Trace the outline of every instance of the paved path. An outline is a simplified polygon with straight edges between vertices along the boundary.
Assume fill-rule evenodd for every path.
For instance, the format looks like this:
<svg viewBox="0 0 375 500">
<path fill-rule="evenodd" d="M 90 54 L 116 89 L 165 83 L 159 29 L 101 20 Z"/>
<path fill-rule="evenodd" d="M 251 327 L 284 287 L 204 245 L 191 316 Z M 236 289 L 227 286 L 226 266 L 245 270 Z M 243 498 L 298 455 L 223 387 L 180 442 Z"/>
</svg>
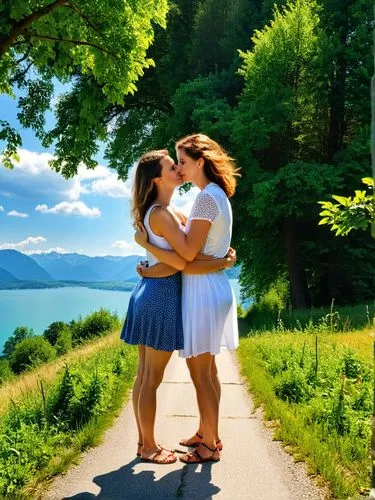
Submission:
<svg viewBox="0 0 375 500">
<path fill-rule="evenodd" d="M 294 463 L 291 457 L 284 452 L 279 443 L 272 441 L 271 432 L 264 427 L 259 412 L 253 413 L 251 400 L 240 378 L 235 354 L 226 352 L 217 357 L 222 387 L 221 420 L 221 437 L 224 444 L 223 458 L 219 463 L 187 466 L 179 461 L 171 465 L 157 465 L 143 463 L 135 457 L 137 436 L 131 404 L 127 404 L 113 427 L 108 430 L 101 445 L 85 453 L 80 464 L 54 482 L 48 494 L 42 497 L 51 500 L 69 498 L 83 500 L 96 498 L 108 500 L 122 499 L 131 500 L 153 499 L 164 500 L 179 498 L 210 499 L 286 500 L 321 499 L 323 494 L 306 475 L 304 465 Z M 158 392 L 157 436 L 159 441 L 168 446 L 183 450 L 178 445 L 179 438 L 191 436 L 195 431 L 197 423 L 197 408 L 194 391 L 184 362 L 175 353 L 167 368 L 164 380 Z"/>
</svg>

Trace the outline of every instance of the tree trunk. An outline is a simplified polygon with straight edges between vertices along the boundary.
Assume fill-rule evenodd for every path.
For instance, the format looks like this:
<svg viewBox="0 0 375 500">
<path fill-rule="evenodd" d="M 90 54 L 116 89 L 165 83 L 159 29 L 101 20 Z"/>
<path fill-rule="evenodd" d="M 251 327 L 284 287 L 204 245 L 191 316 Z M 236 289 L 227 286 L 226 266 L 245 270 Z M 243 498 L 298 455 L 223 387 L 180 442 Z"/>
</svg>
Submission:
<svg viewBox="0 0 375 500">
<path fill-rule="evenodd" d="M 340 19 L 339 32 L 340 46 L 336 58 L 332 78 L 331 90 L 329 96 L 329 103 L 330 113 L 328 137 L 328 161 L 331 162 L 335 155 L 342 147 L 345 130 L 345 95 L 347 64 L 347 60 L 345 50 L 349 29 L 348 12 L 349 2 L 343 2 L 341 11 L 339 15 Z"/>
<path fill-rule="evenodd" d="M 17 37 L 21 35 L 25 29 L 33 23 L 37 21 L 42 17 L 48 14 L 57 8 L 67 3 L 67 0 L 56 0 L 51 3 L 36 11 L 35 11 L 28 16 L 14 23 L 12 27 L 10 32 L 5 35 L 6 36 L 0 38 L 0 56 L 6 53 L 10 47 L 17 39 Z"/>
<path fill-rule="evenodd" d="M 372 111 L 371 134 L 371 148 L 372 164 L 373 176 L 375 179 L 375 73 L 374 73 L 371 80 L 371 107 Z M 375 498 L 375 376 L 373 379 L 374 386 L 373 389 L 373 406 L 372 429 L 371 455 L 372 459 L 372 470 L 371 485 L 370 498 Z M 375 27 L 373 30 L 373 44 L 374 64 L 375 68 Z M 372 228 L 372 235 L 375 239 L 375 226 L 373 223 Z M 375 338 L 374 341 L 373 354 L 375 360 Z M 374 20 L 375 18 L 375 5 L 374 7 Z"/>
<path fill-rule="evenodd" d="M 284 221 L 282 230 L 284 238 L 288 268 L 290 284 L 292 308 L 297 309 L 310 307 L 310 299 L 307 285 L 307 281 L 305 271 L 301 263 L 300 258 L 299 244 L 297 236 L 297 230 L 295 218 L 289 215 Z"/>
</svg>

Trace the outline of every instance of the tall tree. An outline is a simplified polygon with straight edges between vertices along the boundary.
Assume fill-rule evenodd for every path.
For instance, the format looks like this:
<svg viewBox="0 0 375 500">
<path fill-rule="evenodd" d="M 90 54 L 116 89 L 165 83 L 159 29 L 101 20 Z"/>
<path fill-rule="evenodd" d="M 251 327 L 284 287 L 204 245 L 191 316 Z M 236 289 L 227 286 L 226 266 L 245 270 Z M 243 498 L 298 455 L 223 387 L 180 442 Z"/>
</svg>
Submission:
<svg viewBox="0 0 375 500">
<path fill-rule="evenodd" d="M 318 215 L 315 203 L 322 194 L 347 188 L 353 180 L 353 170 L 365 175 L 369 165 L 368 136 L 363 135 L 369 124 L 369 105 L 359 106 L 359 99 L 352 97 L 355 84 L 364 99 L 365 82 L 369 82 L 370 63 L 366 52 L 369 42 L 370 13 L 361 0 L 352 3 L 347 12 L 350 37 L 344 38 L 333 0 L 311 2 L 296 0 L 281 10 L 276 9 L 274 21 L 254 37 L 254 49 L 243 55 L 244 61 L 242 72 L 246 83 L 234 121 L 233 136 L 238 157 L 243 168 L 243 177 L 236 200 L 237 226 L 241 227 L 250 220 L 248 233 L 239 232 L 236 241 L 240 251 L 239 256 L 247 255 L 242 276 L 248 291 L 261 295 L 281 273 L 288 275 L 291 291 L 291 299 L 293 307 L 305 307 L 312 301 L 316 304 L 328 302 L 333 296 L 342 301 L 364 298 L 371 288 L 373 274 L 366 275 L 364 266 L 355 266 L 353 261 L 358 261 L 359 251 L 368 252 L 373 244 L 367 240 L 360 248 L 358 238 L 353 237 L 344 248 L 337 249 L 337 243 L 324 232 L 317 230 Z M 341 139 L 337 140 L 337 116 L 341 116 L 342 101 L 331 97 L 336 94 L 338 73 L 337 53 L 352 72 L 345 71 L 344 119 L 339 127 Z M 356 273 L 362 285 L 355 291 L 352 285 Z M 367 264 L 374 271 L 375 261 L 370 256 Z M 367 14 L 359 20 L 359 11 Z M 333 31 L 333 24 L 341 28 Z M 251 194 L 246 202 L 246 192 Z M 361 65 L 361 73 L 355 70 Z"/>
<path fill-rule="evenodd" d="M 0 92 L 14 95 L 14 88 L 19 87 L 25 95 L 18 100 L 20 109 L 19 118 L 22 125 L 33 128 L 38 136 L 48 144 L 52 137 L 46 137 L 44 113 L 49 108 L 53 89 L 53 78 L 73 83 L 76 112 L 79 116 L 79 125 L 70 156 L 58 159 L 54 166 L 68 176 L 75 173 L 78 161 L 83 160 L 90 168 L 95 165 L 91 156 L 98 150 L 94 140 L 106 137 L 102 116 L 106 104 L 123 105 L 125 95 L 136 91 L 135 82 L 153 62 L 147 55 L 147 50 L 153 40 L 155 23 L 164 27 L 168 0 L 130 0 L 91 2 L 84 0 L 36 0 L 30 1 L 17 0 L 10 2 L 3 2 L 0 6 Z M 11 160 L 15 157 L 17 147 L 21 145 L 21 136 L 4 120 L 0 120 L 0 139 L 7 142 L 3 162 L 7 166 L 11 166 Z M 77 153 L 88 136 L 90 145 L 78 160 Z M 95 130 L 95 121 L 102 120 L 101 127 Z M 57 112 L 63 112 L 60 106 Z"/>
</svg>

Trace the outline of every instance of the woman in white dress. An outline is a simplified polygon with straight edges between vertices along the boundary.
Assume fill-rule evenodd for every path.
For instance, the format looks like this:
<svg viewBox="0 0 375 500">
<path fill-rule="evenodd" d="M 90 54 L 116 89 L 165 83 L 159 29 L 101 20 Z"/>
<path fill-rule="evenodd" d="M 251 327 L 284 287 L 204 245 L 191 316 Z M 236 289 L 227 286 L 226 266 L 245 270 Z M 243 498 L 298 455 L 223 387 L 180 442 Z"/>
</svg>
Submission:
<svg viewBox="0 0 375 500">
<path fill-rule="evenodd" d="M 238 333 L 235 297 L 227 277 L 223 271 L 200 275 L 183 275 L 182 286 L 182 310 L 184 337 L 184 349 L 180 351 L 180 355 L 187 358 L 187 363 L 196 390 L 201 419 L 200 427 L 195 439 L 186 440 L 181 444 L 198 445 L 195 451 L 182 456 L 181 460 L 187 463 L 196 463 L 208 461 L 218 461 L 220 458 L 218 430 L 218 418 L 220 395 L 220 383 L 218 379 L 214 356 L 220 352 L 221 348 L 234 349 L 238 346 Z M 193 261 L 199 252 L 218 258 L 226 255 L 230 247 L 232 224 L 232 213 L 228 198 L 234 194 L 237 171 L 234 162 L 216 142 L 202 134 L 195 134 L 178 141 L 176 147 L 180 172 L 184 182 L 191 182 L 201 189 L 196 199 L 186 225 L 184 233 L 168 225 L 168 220 L 161 221 L 171 246 L 175 252 L 158 248 L 147 241 L 147 233 L 140 229 L 136 234 L 136 241 L 160 261 L 173 266 L 173 257 L 176 252 L 188 261 Z M 143 269 L 144 276 L 155 276 L 158 270 L 162 276 L 167 270 L 160 264 L 153 269 Z"/>
</svg>

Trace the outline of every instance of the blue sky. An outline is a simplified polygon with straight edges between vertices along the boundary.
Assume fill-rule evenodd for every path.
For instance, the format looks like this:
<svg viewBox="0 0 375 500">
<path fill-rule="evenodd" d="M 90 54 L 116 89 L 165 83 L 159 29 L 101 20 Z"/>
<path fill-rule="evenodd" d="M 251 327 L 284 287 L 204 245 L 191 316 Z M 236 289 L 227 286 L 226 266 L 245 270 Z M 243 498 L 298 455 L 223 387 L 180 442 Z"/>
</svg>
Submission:
<svg viewBox="0 0 375 500">
<path fill-rule="evenodd" d="M 7 121 L 17 128 L 23 139 L 23 144 L 19 151 L 20 160 L 13 170 L 9 170 L 0 163 L 0 249 L 11 248 L 27 254 L 38 252 L 76 252 L 88 255 L 123 255 L 140 254 L 144 251 L 134 243 L 130 215 L 130 199 L 133 168 L 129 179 L 125 182 L 118 180 L 116 172 L 107 167 L 101 155 L 96 158 L 101 164 L 94 170 L 87 170 L 83 165 L 74 178 L 66 180 L 48 166 L 48 160 L 52 158 L 53 150 L 43 148 L 33 132 L 22 128 L 17 119 L 17 101 L 7 96 L 0 94 L 0 118 Z M 192 205 L 196 189 L 182 196 L 174 195 L 174 205 L 187 214 Z M 54 117 L 53 113 L 48 113 L 47 127 L 53 126 Z"/>
</svg>

